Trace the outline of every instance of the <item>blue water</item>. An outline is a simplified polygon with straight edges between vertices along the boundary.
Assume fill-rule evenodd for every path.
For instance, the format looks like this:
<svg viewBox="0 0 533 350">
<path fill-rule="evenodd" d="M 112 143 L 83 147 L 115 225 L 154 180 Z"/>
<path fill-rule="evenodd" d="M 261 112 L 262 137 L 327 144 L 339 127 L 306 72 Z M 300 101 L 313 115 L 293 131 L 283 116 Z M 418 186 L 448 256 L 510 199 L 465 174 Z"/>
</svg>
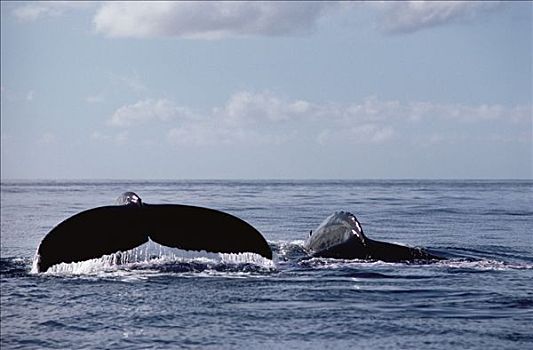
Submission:
<svg viewBox="0 0 533 350">
<path fill-rule="evenodd" d="M 3 182 L 1 186 L 1 349 L 167 349 L 171 348 L 226 349 L 444 349 L 533 349 L 533 181 L 209 181 L 121 182 Z M 232 256 L 184 252 L 161 252 L 143 257 L 142 250 L 131 263 L 118 265 L 103 259 L 82 264 L 71 264 L 46 274 L 31 273 L 35 251 L 44 235 L 55 225 L 75 213 L 92 207 L 113 204 L 116 197 L 124 191 L 135 191 L 148 203 L 181 203 L 216 208 L 243 218 L 262 232 L 277 255 L 274 263 L 251 256 Z M 351 211 L 359 218 L 368 237 L 427 248 L 450 259 L 444 261 L 422 264 L 389 263 L 324 259 L 306 259 L 302 247 L 303 240 L 326 216 L 337 210 Z"/>
</svg>

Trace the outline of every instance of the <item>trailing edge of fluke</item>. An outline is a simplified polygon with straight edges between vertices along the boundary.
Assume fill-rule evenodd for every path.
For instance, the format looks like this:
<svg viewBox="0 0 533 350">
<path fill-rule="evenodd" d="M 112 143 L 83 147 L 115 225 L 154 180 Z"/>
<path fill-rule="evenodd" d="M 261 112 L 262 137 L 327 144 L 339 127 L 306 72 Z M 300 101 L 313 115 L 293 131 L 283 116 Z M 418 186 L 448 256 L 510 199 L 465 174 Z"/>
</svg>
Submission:
<svg viewBox="0 0 533 350">
<path fill-rule="evenodd" d="M 44 238 L 38 247 L 36 264 L 38 272 L 45 272 L 55 264 L 78 262 L 101 257 L 105 255 L 132 249 L 150 240 L 168 247 L 190 250 L 224 253 L 240 253 L 249 252 L 258 254 L 268 259 L 272 259 L 272 252 L 267 242 L 260 232 L 243 220 L 227 213 L 212 209 L 192 206 L 167 204 L 156 205 L 143 203 L 138 195 L 132 192 L 126 192 L 118 199 L 119 205 L 98 207 L 81 212 L 65 220 L 52 229 Z"/>
</svg>

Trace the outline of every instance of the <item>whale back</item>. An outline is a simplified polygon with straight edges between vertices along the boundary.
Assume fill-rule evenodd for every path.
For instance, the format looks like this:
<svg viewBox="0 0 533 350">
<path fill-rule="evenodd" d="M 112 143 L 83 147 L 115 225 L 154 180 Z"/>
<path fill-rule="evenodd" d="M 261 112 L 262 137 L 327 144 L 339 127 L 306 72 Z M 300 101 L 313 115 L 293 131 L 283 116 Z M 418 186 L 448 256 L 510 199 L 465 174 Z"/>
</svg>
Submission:
<svg viewBox="0 0 533 350">
<path fill-rule="evenodd" d="M 370 239 L 364 235 L 361 225 L 355 216 L 348 212 L 341 211 L 328 216 L 324 221 L 311 235 L 304 244 L 304 248 L 314 256 L 329 258 L 352 259 L 364 259 L 379 260 L 387 262 L 394 262 L 424 260 L 439 260 L 444 258 L 432 254 L 422 249 Z"/>
<path fill-rule="evenodd" d="M 362 226 L 354 215 L 348 212 L 340 211 L 332 214 L 325 219 L 309 237 L 304 244 L 304 248 L 312 253 L 317 254 L 324 255 L 324 253 L 339 248 L 339 246 L 349 243 L 355 246 L 359 246 L 362 250 L 366 244 L 366 238 L 363 232 Z"/>
</svg>

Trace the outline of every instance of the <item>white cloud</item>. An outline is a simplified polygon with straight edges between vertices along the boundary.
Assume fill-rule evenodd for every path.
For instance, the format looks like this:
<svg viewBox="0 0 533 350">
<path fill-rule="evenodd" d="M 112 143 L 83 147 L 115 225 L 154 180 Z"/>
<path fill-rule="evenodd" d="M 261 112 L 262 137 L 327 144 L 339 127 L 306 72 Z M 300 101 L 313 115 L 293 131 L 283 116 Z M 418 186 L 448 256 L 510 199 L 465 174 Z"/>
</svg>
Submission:
<svg viewBox="0 0 533 350">
<path fill-rule="evenodd" d="M 326 129 L 320 132 L 317 138 L 317 142 L 322 145 L 329 144 L 380 144 L 389 141 L 395 133 L 393 127 L 374 124 L 361 124 L 346 128 L 339 127 L 335 129 Z"/>
<path fill-rule="evenodd" d="M 131 37 L 138 38 L 171 36 L 187 38 L 214 39 L 226 37 L 233 37 L 259 35 L 265 36 L 288 35 L 307 33 L 313 29 L 317 21 L 327 8 L 336 6 L 336 3 L 322 2 L 217 2 L 213 1 L 183 2 L 150 1 L 152 2 L 108 2 L 100 7 L 94 19 L 96 31 L 111 37 Z"/>
<path fill-rule="evenodd" d="M 244 2 L 232 1 L 116 1 L 101 2 L 77 1 L 36 1 L 26 3 L 13 9 L 13 15 L 21 21 L 33 21 L 47 17 L 56 17 L 77 9 L 89 9 L 96 12 L 93 18 L 94 29 L 105 36 L 126 38 L 175 37 L 195 39 L 217 39 L 231 37 L 300 35 L 312 32 L 321 18 L 337 13 L 351 11 L 365 11 L 370 7 L 378 11 L 378 26 L 386 33 L 409 33 L 436 26 L 460 22 L 468 22 L 480 17 L 498 8 L 503 2 L 481 1 L 415 1 L 347 3 L 331 1 L 310 2 L 288 1 L 281 2 L 253 1 Z"/>
<path fill-rule="evenodd" d="M 288 120 L 303 116 L 309 113 L 311 109 L 311 103 L 301 100 L 290 101 L 283 99 L 268 92 L 254 93 L 243 91 L 233 94 L 223 109 L 215 108 L 214 112 L 221 115 L 225 120 L 235 123 L 245 123 L 264 120 L 274 121 L 281 121 Z"/>
<path fill-rule="evenodd" d="M 212 120 L 206 123 L 188 124 L 170 129 L 167 134 L 167 140 L 170 144 L 178 146 L 200 147 L 218 145 L 247 144 L 281 145 L 297 138 L 297 132 L 293 130 L 289 130 L 277 129 L 275 133 L 268 132 L 260 128 L 248 128 L 232 126 L 224 123 L 217 123 Z"/>
<path fill-rule="evenodd" d="M 152 99 L 147 99 L 136 102 L 138 103 L 123 106 L 116 110 L 109 121 L 109 124 L 121 127 L 126 127 L 143 124 L 154 121 L 169 121 L 173 119 L 186 118 L 191 118 L 192 114 L 189 109 L 175 105 L 174 103 L 166 99 L 160 99 L 156 100 Z"/>
<path fill-rule="evenodd" d="M 366 122 L 393 121 L 397 120 L 413 122 L 419 122 L 423 120 L 444 119 L 452 119 L 462 122 L 475 122 L 491 120 L 510 120 L 514 122 L 527 121 L 531 119 L 532 110 L 530 106 L 520 106 L 509 107 L 497 104 L 490 105 L 486 104 L 477 105 L 449 104 L 445 104 L 423 101 L 415 101 L 407 103 L 402 103 L 396 100 L 381 100 L 374 96 L 366 97 L 362 102 L 351 104 L 347 106 L 337 105 L 330 105 L 325 112 L 322 108 L 322 113 L 326 113 L 337 118 L 343 119 L 347 122 Z"/>
<path fill-rule="evenodd" d="M 18 7 L 13 10 L 13 15 L 18 19 L 22 21 L 33 21 L 45 17 L 53 17 L 62 15 L 68 11 L 86 8 L 92 6 L 91 2 L 85 1 L 33 1 Z"/>
<path fill-rule="evenodd" d="M 227 145 L 242 141 L 246 138 L 246 134 L 242 129 L 230 128 L 223 126 L 216 125 L 215 123 L 209 123 L 205 124 L 190 124 L 170 129 L 167 134 L 167 139 L 172 145 L 187 146 L 202 146 L 218 144 Z"/>
<path fill-rule="evenodd" d="M 500 2 L 473 1 L 393 1 L 391 2 L 381 2 L 372 4 L 381 12 L 379 21 L 379 25 L 383 31 L 391 33 L 408 33 L 418 31 L 427 28 L 457 22 L 467 22 L 494 10 L 500 6 Z"/>
<path fill-rule="evenodd" d="M 532 110 L 530 106 L 520 106 L 508 107 L 496 104 L 492 105 L 483 104 L 476 106 L 457 104 L 441 104 L 426 102 L 413 102 L 406 105 L 403 109 L 406 117 L 413 121 L 418 121 L 422 119 L 433 119 L 437 118 L 444 119 L 454 119 L 463 122 L 476 122 L 494 120 L 509 120 L 514 122 L 518 122 L 531 120 Z"/>
<path fill-rule="evenodd" d="M 385 126 L 381 126 L 370 124 L 366 124 L 368 125 L 363 125 L 352 128 L 350 131 L 355 137 L 356 140 L 361 140 L 364 144 L 365 142 L 376 143 L 382 143 L 392 138 L 394 131 L 392 127 Z"/>
<path fill-rule="evenodd" d="M 122 145 L 126 144 L 129 139 L 130 133 L 126 129 L 115 134 L 104 133 L 99 131 L 95 131 L 91 134 L 91 138 L 99 142 L 112 142 L 118 145 Z"/>
<path fill-rule="evenodd" d="M 361 102 L 357 103 L 353 103 L 347 106 L 343 106 L 341 105 L 334 107 L 335 113 L 339 114 L 346 121 L 375 121 L 395 118 L 400 114 L 404 114 L 405 107 L 398 100 L 390 100 L 386 101 L 378 99 L 376 96 L 371 96 L 366 98 Z"/>
<path fill-rule="evenodd" d="M 469 128 L 468 124 L 481 125 L 485 123 L 497 121 L 507 126 L 518 123 L 531 123 L 532 107 L 528 106 L 507 107 L 500 105 L 481 105 L 475 106 L 456 104 L 441 104 L 430 102 L 413 102 L 405 103 L 395 100 L 382 100 L 374 96 L 350 104 L 316 103 L 300 99 L 292 99 L 281 97 L 269 92 L 256 93 L 243 91 L 233 94 L 222 107 L 215 107 L 201 111 L 193 111 L 190 107 L 177 105 L 170 100 L 162 99 L 148 99 L 118 108 L 109 120 L 109 124 L 131 129 L 142 126 L 142 130 L 164 124 L 166 128 L 165 138 L 170 144 L 196 146 L 234 144 L 251 142 L 269 144 L 281 144 L 297 140 L 312 139 L 321 144 L 381 144 L 401 139 L 403 132 L 413 137 L 423 137 L 422 133 L 426 132 L 426 143 L 436 144 L 443 141 L 435 125 L 452 124 L 465 130 Z M 413 135 L 414 128 L 420 128 L 420 133 Z"/>
</svg>

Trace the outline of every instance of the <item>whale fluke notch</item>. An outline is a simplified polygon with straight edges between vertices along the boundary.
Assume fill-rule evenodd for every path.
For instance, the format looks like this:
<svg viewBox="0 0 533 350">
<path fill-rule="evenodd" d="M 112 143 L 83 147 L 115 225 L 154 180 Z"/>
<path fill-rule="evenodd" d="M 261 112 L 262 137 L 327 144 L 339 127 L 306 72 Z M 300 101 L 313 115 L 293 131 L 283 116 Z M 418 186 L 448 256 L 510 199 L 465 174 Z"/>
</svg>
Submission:
<svg viewBox="0 0 533 350">
<path fill-rule="evenodd" d="M 243 220 L 227 213 L 212 209 L 183 205 L 163 204 L 159 205 L 143 203 L 138 195 L 132 192 L 126 192 L 116 200 L 122 205 L 98 207 L 81 212 L 65 220 L 52 229 L 43 239 L 37 250 L 37 272 L 46 272 L 53 264 L 77 262 L 101 257 L 108 254 L 132 249 L 146 242 L 150 239 L 162 245 L 181 249 L 225 253 L 240 253 L 249 252 L 258 254 L 272 260 L 272 251 L 263 236 L 252 226 Z"/>
</svg>

